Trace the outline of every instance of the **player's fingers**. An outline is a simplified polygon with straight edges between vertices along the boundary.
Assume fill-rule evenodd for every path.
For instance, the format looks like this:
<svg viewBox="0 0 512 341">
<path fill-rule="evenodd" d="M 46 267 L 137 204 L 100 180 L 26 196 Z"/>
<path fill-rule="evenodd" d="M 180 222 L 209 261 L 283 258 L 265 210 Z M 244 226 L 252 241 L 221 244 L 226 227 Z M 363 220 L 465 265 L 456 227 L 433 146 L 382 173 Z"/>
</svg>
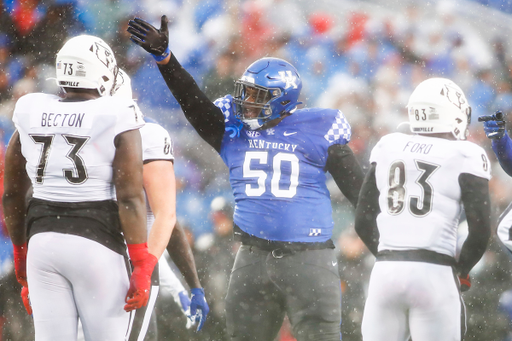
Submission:
<svg viewBox="0 0 512 341">
<path fill-rule="evenodd" d="M 146 36 L 148 36 L 145 33 L 138 30 L 132 27 L 128 27 L 126 31 L 135 36 L 136 36 L 143 41 L 144 41 Z"/>
<path fill-rule="evenodd" d="M 141 27 L 142 27 L 147 31 L 157 31 L 157 29 L 155 27 L 144 20 L 139 18 L 134 18 L 135 23 L 136 23 Z"/>
<path fill-rule="evenodd" d="M 145 43 L 138 38 L 132 35 L 130 38 L 131 41 L 140 46 L 141 46 Z"/>
<path fill-rule="evenodd" d="M 478 117 L 478 121 L 481 122 L 494 121 L 495 119 L 496 118 L 492 115 L 486 115 Z"/>
<path fill-rule="evenodd" d="M 164 14 L 161 18 L 161 24 L 160 31 L 163 32 L 167 32 L 168 30 L 168 18 Z"/>
<path fill-rule="evenodd" d="M 148 30 L 137 22 L 133 20 L 130 20 L 128 24 L 129 28 L 133 28 L 132 29 L 144 34 L 147 34 Z"/>
</svg>

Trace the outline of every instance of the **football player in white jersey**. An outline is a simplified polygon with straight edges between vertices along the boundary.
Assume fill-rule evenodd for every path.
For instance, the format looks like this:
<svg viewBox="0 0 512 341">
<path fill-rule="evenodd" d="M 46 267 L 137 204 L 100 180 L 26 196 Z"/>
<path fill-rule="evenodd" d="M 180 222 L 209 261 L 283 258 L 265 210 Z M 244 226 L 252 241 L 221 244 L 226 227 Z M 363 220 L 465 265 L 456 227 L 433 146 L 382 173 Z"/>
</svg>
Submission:
<svg viewBox="0 0 512 341">
<path fill-rule="evenodd" d="M 129 340 L 144 340 L 158 294 L 160 282 L 164 285 L 164 289 L 171 291 L 176 301 L 186 311 L 190 305 L 190 318 L 198 321 L 198 331 L 202 328 L 208 314 L 209 308 L 204 296 L 204 291 L 201 287 L 191 249 L 180 228 L 173 229 L 177 223 L 176 216 L 176 185 L 174 171 L 174 157 L 171 137 L 163 127 L 150 119 L 146 119 L 146 123 L 140 130 L 143 153 L 143 176 L 146 201 L 148 236 L 148 245 L 150 253 L 155 255 L 159 260 L 154 272 L 149 302 L 145 308 L 137 311 Z M 131 81 L 129 76 L 123 70 L 119 69 L 118 81 L 115 88 L 115 96 L 132 99 Z M 183 275 L 192 292 L 192 298 L 189 302 L 188 295 L 167 262 L 164 255 L 167 250 Z"/>
<path fill-rule="evenodd" d="M 384 136 L 373 149 L 370 158 L 371 166 L 361 190 L 356 211 L 355 229 L 377 260 L 372 271 L 362 325 L 363 341 L 392 340 L 408 340 L 410 336 L 415 341 L 461 340 L 465 332 L 465 309 L 460 292 L 470 288 L 469 272 L 485 252 L 490 233 L 490 205 L 488 183 L 490 176 L 490 164 L 484 149 L 471 142 L 465 141 L 470 121 L 471 109 L 462 90 L 452 81 L 442 78 L 430 78 L 419 84 L 410 97 L 407 107 L 412 134 L 394 133 Z M 460 251 L 460 257 L 456 259 L 457 230 L 462 207 L 464 207 L 469 229 L 469 234 Z"/>
<path fill-rule="evenodd" d="M 82 321 L 86 340 L 125 340 L 131 326 L 131 311 L 147 304 L 153 269 L 158 259 L 148 252 L 145 208 L 144 204 L 142 150 L 139 129 L 145 124 L 131 99 L 111 97 L 116 81 L 118 70 L 114 55 L 110 47 L 101 39 L 93 36 L 82 35 L 69 39 L 57 54 L 56 63 L 57 83 L 65 92 L 64 97 L 40 93 L 28 94 L 17 101 L 13 117 L 16 130 L 6 152 L 4 207 L 7 227 L 14 246 L 15 271 L 18 281 L 23 285 L 22 296 L 28 312 L 33 314 L 36 341 L 47 340 L 76 340 L 78 319 Z M 133 265 L 131 276 L 127 260 L 126 247 Z M 31 188 L 33 195 L 26 204 Z"/>
</svg>

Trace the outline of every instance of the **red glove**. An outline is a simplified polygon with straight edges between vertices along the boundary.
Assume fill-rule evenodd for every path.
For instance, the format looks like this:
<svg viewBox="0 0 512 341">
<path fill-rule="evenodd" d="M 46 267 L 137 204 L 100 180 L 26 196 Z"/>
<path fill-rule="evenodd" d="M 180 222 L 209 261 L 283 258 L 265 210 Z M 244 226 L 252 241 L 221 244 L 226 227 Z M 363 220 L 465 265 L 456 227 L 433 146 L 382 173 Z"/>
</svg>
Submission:
<svg viewBox="0 0 512 341">
<path fill-rule="evenodd" d="M 16 277 L 17 281 L 24 287 L 28 287 L 27 280 L 26 268 L 27 246 L 27 242 L 22 245 L 13 245 L 13 250 L 14 262 Z"/>
<path fill-rule="evenodd" d="M 459 275 L 460 288 L 461 292 L 464 292 L 469 290 L 471 286 L 471 283 L 469 275 L 463 276 L 464 275 Z"/>
<path fill-rule="evenodd" d="M 23 286 L 21 291 L 21 295 L 23 302 L 24 306 L 26 310 L 29 315 L 32 315 L 32 310 L 29 297 L 29 292 L 28 287 Z"/>
<path fill-rule="evenodd" d="M 127 304 L 123 308 L 128 312 L 146 306 L 148 301 L 151 284 L 151 276 L 154 268 L 158 261 L 156 257 L 148 252 L 147 243 L 143 243 L 139 244 L 127 244 L 130 258 L 133 265 L 133 271 L 130 280 L 130 286 L 125 300 Z"/>
</svg>

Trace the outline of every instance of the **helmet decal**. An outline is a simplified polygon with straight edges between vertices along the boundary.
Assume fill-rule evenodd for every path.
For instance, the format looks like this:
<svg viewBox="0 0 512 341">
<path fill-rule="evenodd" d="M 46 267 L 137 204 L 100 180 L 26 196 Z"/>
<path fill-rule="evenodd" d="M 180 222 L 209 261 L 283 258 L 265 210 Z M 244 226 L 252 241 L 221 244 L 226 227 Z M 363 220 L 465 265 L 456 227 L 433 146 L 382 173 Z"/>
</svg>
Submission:
<svg viewBox="0 0 512 341">
<path fill-rule="evenodd" d="M 249 130 L 255 130 L 260 128 L 268 122 L 276 119 L 288 113 L 293 113 L 300 102 L 298 101 L 302 87 L 302 82 L 298 73 L 294 66 L 282 59 L 266 57 L 256 61 L 248 67 L 240 79 L 235 82 L 235 92 L 233 97 L 234 111 L 236 117 L 241 120 L 245 127 Z"/>
<path fill-rule="evenodd" d="M 293 89 L 297 89 L 297 83 L 296 85 L 297 79 L 297 77 L 293 75 L 291 71 L 279 71 L 279 75 L 282 81 L 285 83 L 284 88 L 287 89 L 291 87 L 293 87 Z"/>
</svg>

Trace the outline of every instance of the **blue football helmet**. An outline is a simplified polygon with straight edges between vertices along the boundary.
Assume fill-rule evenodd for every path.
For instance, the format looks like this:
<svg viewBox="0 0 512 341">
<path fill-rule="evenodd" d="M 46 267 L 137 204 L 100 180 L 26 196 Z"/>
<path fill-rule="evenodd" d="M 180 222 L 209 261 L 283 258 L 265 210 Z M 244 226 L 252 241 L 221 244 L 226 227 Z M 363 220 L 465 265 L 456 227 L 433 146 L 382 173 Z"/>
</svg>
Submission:
<svg viewBox="0 0 512 341">
<path fill-rule="evenodd" d="M 241 120 L 247 129 L 254 130 L 261 128 L 263 125 L 288 113 L 293 113 L 301 102 L 298 101 L 302 86 L 302 82 L 300 76 L 295 68 L 289 63 L 282 59 L 266 57 L 256 61 L 248 67 L 241 78 L 235 82 L 234 107 L 236 117 Z"/>
</svg>

